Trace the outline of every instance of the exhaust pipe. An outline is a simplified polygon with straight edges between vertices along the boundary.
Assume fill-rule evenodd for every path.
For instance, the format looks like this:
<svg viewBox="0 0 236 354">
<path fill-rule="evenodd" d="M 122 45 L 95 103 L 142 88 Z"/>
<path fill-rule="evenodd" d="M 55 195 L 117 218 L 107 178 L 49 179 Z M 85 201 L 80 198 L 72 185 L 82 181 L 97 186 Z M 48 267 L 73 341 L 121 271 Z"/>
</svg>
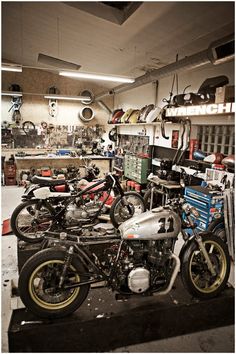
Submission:
<svg viewBox="0 0 236 354">
<path fill-rule="evenodd" d="M 179 257 L 174 254 L 173 254 L 169 257 L 172 258 L 173 258 L 175 262 L 175 267 L 172 274 L 170 282 L 167 288 L 164 290 L 153 294 L 154 296 L 167 295 L 165 294 L 169 293 L 173 286 L 176 278 L 180 269 L 180 261 Z"/>
<path fill-rule="evenodd" d="M 137 78 L 133 84 L 123 84 L 116 87 L 108 91 L 105 91 L 95 97 L 95 100 L 98 101 L 102 98 L 114 94 L 124 92 L 151 82 L 159 80 L 159 79 L 173 74 L 179 72 L 188 70 L 208 64 L 219 64 L 233 59 L 234 55 L 234 34 L 232 34 L 213 42 L 212 42 L 208 48 L 200 52 L 187 57 L 158 69 L 156 69 L 141 76 Z"/>
</svg>

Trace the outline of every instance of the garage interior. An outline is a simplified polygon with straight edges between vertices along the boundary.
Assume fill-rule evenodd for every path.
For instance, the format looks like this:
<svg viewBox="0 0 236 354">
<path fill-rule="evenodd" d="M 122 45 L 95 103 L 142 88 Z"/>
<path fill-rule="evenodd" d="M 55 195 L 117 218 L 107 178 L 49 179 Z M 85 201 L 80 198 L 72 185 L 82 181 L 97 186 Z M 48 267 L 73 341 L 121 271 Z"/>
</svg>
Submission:
<svg viewBox="0 0 236 354">
<path fill-rule="evenodd" d="M 68 1 L 63 2 L 3 1 L 1 5 L 2 24 L 1 180 L 2 236 L 2 352 L 234 352 L 235 224 L 234 212 L 235 86 L 234 36 L 235 20 L 234 2 L 228 1 L 175 2 L 169 1 L 112 2 Z M 104 278 L 88 279 L 91 288 L 83 304 L 59 317 L 67 300 L 53 310 L 55 304 L 45 305 L 51 295 L 45 296 L 42 301 L 25 285 L 27 269 L 40 252 L 65 252 L 63 280 L 72 259 L 64 246 L 76 249 L 86 247 L 100 268 L 106 265 Z M 204 257 L 201 274 L 209 267 L 205 288 L 192 289 L 188 282 L 196 284 L 200 276 L 181 281 L 183 271 L 192 272 L 187 262 L 200 262 L 199 251 L 191 251 L 203 240 L 211 245 L 208 258 L 199 246 Z M 106 278 L 110 268 L 117 264 L 120 258 L 121 262 L 115 273 L 114 279 Z M 78 294 L 72 285 L 68 309 Z M 31 218 L 30 225 L 21 224 L 20 217 Z M 44 311 L 35 310 L 30 295 Z M 220 279 L 209 285 L 217 271 Z M 52 206 L 43 210 L 44 200 Z M 42 210 L 43 222 L 36 218 Z M 135 245 L 123 250 L 124 243 Z M 90 185 L 97 188 L 86 194 Z M 116 286 L 120 281 L 122 290 L 118 292 Z M 188 224 L 190 213 L 194 224 Z M 198 299 L 196 293 L 207 294 Z M 159 290 L 164 296 L 154 296 Z M 215 248 L 220 252 L 218 257 L 214 253 Z M 176 216 L 182 205 L 181 216 Z M 218 296 L 210 296 L 215 290 Z"/>
</svg>

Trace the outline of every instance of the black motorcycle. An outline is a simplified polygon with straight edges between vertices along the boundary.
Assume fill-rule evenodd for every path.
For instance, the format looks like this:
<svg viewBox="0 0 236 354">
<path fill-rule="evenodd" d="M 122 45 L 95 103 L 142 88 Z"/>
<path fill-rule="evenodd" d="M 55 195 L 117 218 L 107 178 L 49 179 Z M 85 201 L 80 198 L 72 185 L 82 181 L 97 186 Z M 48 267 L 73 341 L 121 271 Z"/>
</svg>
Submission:
<svg viewBox="0 0 236 354">
<path fill-rule="evenodd" d="M 230 258 L 226 244 L 220 238 L 208 233 L 197 233 L 191 214 L 197 215 L 197 210 L 187 204 L 177 201 L 170 206 L 157 208 L 134 217 L 122 224 L 119 228 L 120 233 L 101 232 L 95 231 L 90 235 L 75 236 L 64 233 L 49 233 L 45 238 L 45 248 L 32 256 L 25 264 L 20 273 L 18 286 L 21 299 L 27 308 L 40 317 L 49 318 L 58 318 L 71 314 L 80 307 L 85 300 L 92 284 L 104 281 L 106 286 L 124 297 L 160 295 L 164 295 L 170 292 L 180 269 L 183 284 L 191 294 L 202 299 L 212 298 L 220 293 L 225 287 L 228 279 L 230 268 Z M 174 247 L 179 233 L 182 233 L 185 242 L 178 257 L 174 252 Z M 190 227 L 194 230 L 191 238 L 184 230 Z M 102 252 L 93 248 L 98 245 L 103 245 Z M 182 220 L 181 216 L 184 211 L 187 221 Z"/>
<path fill-rule="evenodd" d="M 44 231 L 53 230 L 63 231 L 64 230 L 78 232 L 87 227 L 91 227 L 98 222 L 98 217 L 109 210 L 110 218 L 114 226 L 117 227 L 123 222 L 133 216 L 145 211 L 144 201 L 141 195 L 135 192 L 124 192 L 120 184 L 118 175 L 107 174 L 106 178 L 89 182 L 83 180 L 74 192 L 58 192 L 52 191 L 50 186 L 41 185 L 33 191 L 34 198 L 24 202 L 17 206 L 11 217 L 11 226 L 14 233 L 19 239 L 28 242 L 33 243 L 42 242 Z M 57 182 L 55 179 L 55 184 L 54 189 Z"/>
</svg>

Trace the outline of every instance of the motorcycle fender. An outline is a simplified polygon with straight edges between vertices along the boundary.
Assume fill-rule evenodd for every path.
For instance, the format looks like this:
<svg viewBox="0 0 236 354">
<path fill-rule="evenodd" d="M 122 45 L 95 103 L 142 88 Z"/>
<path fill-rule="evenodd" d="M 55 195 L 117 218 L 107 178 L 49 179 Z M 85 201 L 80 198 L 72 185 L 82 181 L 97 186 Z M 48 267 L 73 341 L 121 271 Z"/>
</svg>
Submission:
<svg viewBox="0 0 236 354">
<path fill-rule="evenodd" d="M 179 258 L 182 265 L 183 261 L 183 258 L 186 253 L 188 248 L 193 244 L 191 243 L 195 243 L 196 242 L 194 238 L 190 238 L 186 240 L 181 249 L 179 254 Z"/>
<path fill-rule="evenodd" d="M 39 187 L 40 186 L 33 184 L 31 185 L 26 188 L 24 193 L 21 198 L 26 200 L 30 199 L 34 197 L 34 191 L 39 188 Z"/>
<path fill-rule="evenodd" d="M 181 265 L 184 260 L 184 255 L 186 255 L 188 250 L 191 246 L 192 244 L 196 243 L 196 241 L 194 237 L 192 235 L 190 238 L 186 240 L 182 247 L 180 251 L 179 256 L 181 263 Z M 204 236 L 208 236 L 213 234 L 210 232 L 205 231 L 203 232 L 198 233 L 204 238 Z"/>
</svg>

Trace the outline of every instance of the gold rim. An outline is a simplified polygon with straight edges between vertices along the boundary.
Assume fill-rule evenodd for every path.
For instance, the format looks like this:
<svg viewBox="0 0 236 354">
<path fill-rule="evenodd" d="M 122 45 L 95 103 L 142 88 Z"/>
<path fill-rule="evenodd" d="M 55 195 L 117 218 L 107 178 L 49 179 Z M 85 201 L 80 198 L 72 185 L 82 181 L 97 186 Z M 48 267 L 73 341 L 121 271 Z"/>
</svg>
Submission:
<svg viewBox="0 0 236 354">
<path fill-rule="evenodd" d="M 43 263 L 38 266 L 33 272 L 30 277 L 29 282 L 28 289 L 31 297 L 36 304 L 45 309 L 54 310 L 58 310 L 63 308 L 69 305 L 74 301 L 78 294 L 80 290 L 80 288 L 79 287 L 74 289 L 66 290 L 68 293 L 68 297 L 64 300 L 56 303 L 52 303 L 46 302 L 43 298 L 38 295 L 41 295 L 48 296 L 49 299 L 51 295 L 47 295 L 43 292 L 41 281 L 42 283 L 42 279 L 38 273 L 43 271 L 43 267 L 54 264 L 64 264 L 64 261 L 55 259 L 56 260 L 50 260 Z M 75 282 L 79 282 L 80 278 L 78 274 L 75 274 Z M 37 279 L 39 280 L 39 283 L 41 287 L 36 288 L 35 284 Z M 74 272 L 77 270 L 72 266 L 70 266 L 70 270 Z M 53 298 L 52 295 L 51 298 Z"/>
<path fill-rule="evenodd" d="M 194 251 L 191 256 L 189 264 L 189 272 L 191 279 L 192 283 L 197 290 L 203 293 L 211 293 L 218 289 L 224 280 L 227 268 L 227 262 L 225 253 L 221 246 L 213 240 L 203 241 L 205 247 L 207 251 L 213 265 L 214 270 L 216 271 L 216 275 L 212 276 L 208 268 L 204 257 L 202 253 L 199 249 Z"/>
</svg>

